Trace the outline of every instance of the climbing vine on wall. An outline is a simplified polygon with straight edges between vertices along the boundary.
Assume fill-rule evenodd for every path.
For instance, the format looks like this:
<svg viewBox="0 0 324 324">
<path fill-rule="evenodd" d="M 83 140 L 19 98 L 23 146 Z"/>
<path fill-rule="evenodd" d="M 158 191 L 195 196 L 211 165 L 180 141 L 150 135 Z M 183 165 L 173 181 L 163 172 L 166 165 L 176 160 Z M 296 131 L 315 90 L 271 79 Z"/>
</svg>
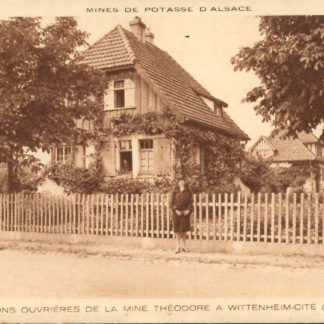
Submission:
<svg viewBox="0 0 324 324">
<path fill-rule="evenodd" d="M 184 177 L 188 179 L 194 189 L 199 190 L 213 190 L 223 188 L 227 190 L 234 189 L 229 187 L 235 177 L 240 175 L 240 164 L 243 160 L 245 155 L 243 146 L 238 139 L 225 136 L 214 131 L 188 125 L 178 121 L 174 114 L 170 110 L 166 110 L 160 114 L 153 112 L 133 116 L 126 113 L 112 119 L 111 134 L 116 137 L 134 134 L 136 133 L 140 134 L 153 135 L 164 133 L 166 137 L 170 139 L 173 144 L 175 154 L 174 173 L 176 177 Z M 205 157 L 205 169 L 202 174 L 201 166 L 196 163 L 193 158 L 193 151 L 198 147 L 203 148 Z"/>
</svg>

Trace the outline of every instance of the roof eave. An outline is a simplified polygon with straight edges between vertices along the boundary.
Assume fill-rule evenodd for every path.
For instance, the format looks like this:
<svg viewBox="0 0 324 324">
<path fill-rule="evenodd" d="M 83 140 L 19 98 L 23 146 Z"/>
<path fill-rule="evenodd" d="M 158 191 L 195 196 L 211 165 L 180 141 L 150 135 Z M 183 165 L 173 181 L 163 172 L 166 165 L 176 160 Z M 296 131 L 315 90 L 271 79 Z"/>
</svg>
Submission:
<svg viewBox="0 0 324 324">
<path fill-rule="evenodd" d="M 206 93 L 201 93 L 201 92 L 195 89 L 193 89 L 195 92 L 201 96 L 206 97 L 206 98 L 214 101 L 222 107 L 228 107 L 228 104 L 225 102 L 219 99 L 214 97 L 215 96 L 204 94 Z"/>
<path fill-rule="evenodd" d="M 106 68 L 98 69 L 109 73 L 110 72 L 122 71 L 127 70 L 134 69 L 134 64 L 127 64 L 129 65 L 119 66 L 118 66 Z"/>
<path fill-rule="evenodd" d="M 216 130 L 226 135 L 230 135 L 231 136 L 240 138 L 242 140 L 246 141 L 250 140 L 249 136 L 242 131 L 242 133 L 233 131 L 229 131 L 224 129 L 223 128 L 211 125 L 202 121 L 199 121 L 191 118 L 185 117 L 184 122 L 186 122 L 201 125 L 199 126 L 204 126 L 204 127 L 212 130 Z"/>
</svg>

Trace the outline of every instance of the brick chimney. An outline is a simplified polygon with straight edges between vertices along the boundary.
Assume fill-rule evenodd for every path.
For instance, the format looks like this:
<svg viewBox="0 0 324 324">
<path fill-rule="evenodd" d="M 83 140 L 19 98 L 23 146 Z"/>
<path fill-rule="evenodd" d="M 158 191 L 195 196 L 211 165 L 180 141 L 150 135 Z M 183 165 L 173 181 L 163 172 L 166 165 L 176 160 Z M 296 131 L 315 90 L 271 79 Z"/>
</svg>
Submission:
<svg viewBox="0 0 324 324">
<path fill-rule="evenodd" d="M 153 44 L 154 42 L 154 34 L 149 30 L 151 29 L 147 28 L 146 27 L 144 35 L 145 39 L 145 41 L 150 43 Z"/>
<path fill-rule="evenodd" d="M 141 41 L 144 42 L 144 34 L 146 26 L 143 22 L 142 22 L 140 17 L 137 16 L 129 23 L 131 32 Z"/>
</svg>

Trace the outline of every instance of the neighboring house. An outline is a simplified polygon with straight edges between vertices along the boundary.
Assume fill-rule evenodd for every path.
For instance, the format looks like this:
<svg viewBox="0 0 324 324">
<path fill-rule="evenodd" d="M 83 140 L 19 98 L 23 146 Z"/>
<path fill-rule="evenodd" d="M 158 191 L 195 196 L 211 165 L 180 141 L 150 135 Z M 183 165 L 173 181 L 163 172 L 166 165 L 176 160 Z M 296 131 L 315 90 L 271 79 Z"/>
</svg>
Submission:
<svg viewBox="0 0 324 324">
<path fill-rule="evenodd" d="M 268 137 L 262 136 L 258 139 L 250 149 L 251 153 L 255 156 L 259 156 L 264 159 L 270 162 L 272 167 L 289 167 L 293 165 L 305 165 L 310 172 L 309 178 L 306 181 L 304 188 L 307 191 L 319 191 L 324 189 L 324 143 L 311 133 L 306 133 L 304 132 L 298 133 L 297 138 L 283 138 L 283 133 L 279 132 L 277 135 Z"/>
<path fill-rule="evenodd" d="M 235 137 L 243 141 L 247 141 L 248 137 L 234 122 L 223 109 L 228 105 L 213 96 L 205 89 L 168 54 L 153 44 L 154 36 L 138 16 L 130 22 L 130 32 L 118 25 L 84 52 L 84 62 L 97 69 L 105 71 L 108 79 L 108 83 L 103 100 L 103 108 L 105 112 L 104 123 L 105 127 L 109 128 L 111 119 L 124 113 L 133 114 L 141 114 L 149 112 L 162 113 L 165 107 L 169 108 L 179 119 L 192 127 L 199 127 L 214 130 L 227 136 Z M 164 135 L 149 136 L 144 134 L 137 134 L 119 138 L 109 137 L 103 147 L 102 153 L 103 169 L 104 175 L 112 177 L 123 174 L 128 174 L 134 177 L 142 175 L 146 176 L 171 175 L 174 160 L 172 144 Z M 88 156 L 95 151 L 92 146 L 70 145 L 63 145 L 52 150 L 52 161 L 62 162 L 73 161 L 79 166 L 87 167 L 91 160 Z M 198 164 L 203 165 L 204 161 L 203 147 L 192 153 Z"/>
</svg>

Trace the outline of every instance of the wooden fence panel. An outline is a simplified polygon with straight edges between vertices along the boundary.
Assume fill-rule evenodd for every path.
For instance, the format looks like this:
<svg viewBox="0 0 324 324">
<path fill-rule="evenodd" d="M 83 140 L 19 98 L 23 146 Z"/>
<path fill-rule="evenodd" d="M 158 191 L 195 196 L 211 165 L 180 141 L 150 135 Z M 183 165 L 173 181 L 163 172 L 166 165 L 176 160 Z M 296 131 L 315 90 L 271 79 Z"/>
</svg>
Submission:
<svg viewBox="0 0 324 324">
<path fill-rule="evenodd" d="M 11 194 L 0 194 L 0 231 L 73 234 L 126 236 L 137 237 L 171 238 L 175 235 L 171 227 L 170 216 L 169 195 L 161 194 L 118 194 L 112 195 L 98 194 L 92 195 L 50 196 L 38 194 L 15 193 Z M 312 194 L 279 194 L 272 193 L 244 195 L 230 193 L 204 194 L 200 193 L 193 196 L 193 212 L 191 218 L 192 230 L 189 234 L 189 239 L 239 241 L 304 244 L 324 244 L 324 195 Z"/>
</svg>

